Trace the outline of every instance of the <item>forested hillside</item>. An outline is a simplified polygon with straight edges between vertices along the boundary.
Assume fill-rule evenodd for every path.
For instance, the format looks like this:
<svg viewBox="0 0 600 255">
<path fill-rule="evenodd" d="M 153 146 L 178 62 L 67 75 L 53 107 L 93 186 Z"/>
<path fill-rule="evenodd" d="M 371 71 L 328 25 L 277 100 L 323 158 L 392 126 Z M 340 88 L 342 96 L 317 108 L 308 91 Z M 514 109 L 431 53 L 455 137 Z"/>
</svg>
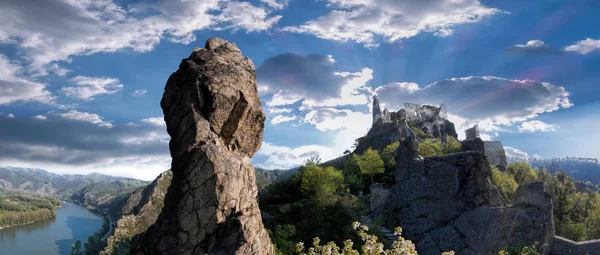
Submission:
<svg viewBox="0 0 600 255">
<path fill-rule="evenodd" d="M 58 197 L 54 196 L 50 197 L 34 194 L 22 192 L 3 189 L 0 189 L 0 228 L 10 226 L 20 225 L 51 218 L 55 216 L 57 207 L 60 206 L 61 202 Z"/>
<path fill-rule="evenodd" d="M 138 187 L 148 184 L 148 182 L 130 178 L 117 177 L 96 173 L 92 173 L 85 175 L 61 175 L 48 172 L 44 170 L 12 167 L 0 167 L 0 188 L 23 191 L 46 195 L 56 195 L 63 199 L 70 199 L 72 195 L 80 191 L 89 185 L 94 184 L 103 184 L 115 182 L 119 182 L 124 185 Z"/>
</svg>

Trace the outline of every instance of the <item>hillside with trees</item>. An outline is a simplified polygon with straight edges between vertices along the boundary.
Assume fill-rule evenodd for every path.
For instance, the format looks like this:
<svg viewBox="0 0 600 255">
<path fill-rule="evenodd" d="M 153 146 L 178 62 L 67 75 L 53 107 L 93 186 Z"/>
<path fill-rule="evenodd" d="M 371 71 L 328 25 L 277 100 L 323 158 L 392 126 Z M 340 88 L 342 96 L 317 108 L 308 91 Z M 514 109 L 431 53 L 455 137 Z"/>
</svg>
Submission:
<svg viewBox="0 0 600 255">
<path fill-rule="evenodd" d="M 67 175 L 69 174 L 61 175 L 39 169 L 35 169 L 12 167 L 0 167 L 0 188 L 23 191 L 45 195 L 56 195 L 63 199 L 70 199 L 72 195 L 80 191 L 89 185 L 94 184 L 102 184 L 115 182 L 119 182 L 124 185 L 138 187 L 146 185 L 150 182 L 130 178 L 118 177 L 96 173 L 92 173 L 85 175 Z"/>
<path fill-rule="evenodd" d="M 56 197 L 50 197 L 29 193 L 22 192 L 3 189 L 0 189 L 0 228 L 26 224 L 38 221 L 55 217 L 56 213 L 56 208 L 60 206 L 62 202 Z"/>
</svg>

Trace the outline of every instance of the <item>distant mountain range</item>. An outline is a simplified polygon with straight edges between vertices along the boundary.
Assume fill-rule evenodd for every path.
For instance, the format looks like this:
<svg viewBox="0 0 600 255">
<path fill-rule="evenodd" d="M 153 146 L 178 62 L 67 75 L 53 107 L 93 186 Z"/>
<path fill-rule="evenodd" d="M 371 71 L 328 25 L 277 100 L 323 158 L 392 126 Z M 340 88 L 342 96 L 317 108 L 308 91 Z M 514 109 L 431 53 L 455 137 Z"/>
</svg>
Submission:
<svg viewBox="0 0 600 255">
<path fill-rule="evenodd" d="M 527 161 L 532 167 L 537 168 L 542 166 L 551 172 L 563 172 L 570 176 L 575 180 L 586 182 L 590 182 L 595 185 L 600 185 L 600 163 L 598 159 L 594 158 L 569 157 L 563 158 L 544 159 L 536 158 L 522 159 L 523 158 L 509 158 L 509 162 L 523 161 Z"/>
<path fill-rule="evenodd" d="M 92 173 L 85 175 L 76 174 L 74 175 L 60 175 L 39 169 L 35 169 L 11 167 L 0 167 L 0 188 L 24 191 L 29 192 L 46 195 L 54 195 L 58 196 L 62 199 L 69 199 L 92 205 L 96 205 L 103 202 L 124 192 L 130 192 L 137 187 L 145 186 L 151 182 L 138 180 L 131 178 L 117 177 L 96 173 Z"/>
</svg>

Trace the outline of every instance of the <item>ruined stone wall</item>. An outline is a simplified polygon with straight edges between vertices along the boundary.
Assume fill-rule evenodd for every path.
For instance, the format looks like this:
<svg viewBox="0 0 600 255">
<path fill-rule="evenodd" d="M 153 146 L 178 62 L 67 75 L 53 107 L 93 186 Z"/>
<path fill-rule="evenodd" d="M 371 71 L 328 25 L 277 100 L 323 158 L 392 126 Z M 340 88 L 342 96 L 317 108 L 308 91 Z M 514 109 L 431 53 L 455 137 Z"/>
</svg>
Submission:
<svg viewBox="0 0 600 255">
<path fill-rule="evenodd" d="M 555 236 L 554 240 L 550 254 L 553 255 L 584 254 L 592 255 L 596 255 L 600 254 L 600 240 L 592 240 L 588 241 L 576 242 L 559 236 Z"/>
<path fill-rule="evenodd" d="M 370 207 L 371 211 L 374 211 L 379 207 L 384 204 L 384 203 L 388 198 L 390 193 L 390 189 L 387 185 L 379 183 L 375 184 L 370 185 Z"/>
<path fill-rule="evenodd" d="M 480 138 L 480 135 L 478 125 L 473 126 L 473 127 L 466 130 L 465 131 L 466 136 L 466 140 L 470 140 L 478 138 Z"/>
<path fill-rule="evenodd" d="M 507 166 L 507 160 L 505 151 L 501 142 L 499 141 L 484 141 L 484 144 L 485 154 L 490 164 L 497 167 L 501 170 L 505 170 Z"/>
<path fill-rule="evenodd" d="M 436 119 L 447 119 L 447 112 L 443 103 L 438 109 L 438 107 L 427 105 L 423 105 L 408 103 L 404 103 L 404 107 L 406 114 L 406 119 L 411 122 L 422 122 L 433 121 Z"/>
</svg>

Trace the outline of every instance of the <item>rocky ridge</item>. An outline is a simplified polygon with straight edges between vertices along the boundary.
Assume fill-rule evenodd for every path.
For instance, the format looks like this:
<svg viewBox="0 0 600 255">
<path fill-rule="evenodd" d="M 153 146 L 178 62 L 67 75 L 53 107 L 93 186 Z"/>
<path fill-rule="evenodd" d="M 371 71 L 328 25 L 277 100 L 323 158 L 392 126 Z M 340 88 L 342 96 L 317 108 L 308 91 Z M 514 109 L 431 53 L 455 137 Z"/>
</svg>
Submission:
<svg viewBox="0 0 600 255">
<path fill-rule="evenodd" d="M 259 148 L 262 141 L 265 118 L 258 95 L 254 66 L 250 59 L 244 57 L 236 45 L 217 38 L 207 40 L 205 48 L 196 48 L 189 58 L 183 60 L 178 70 L 169 77 L 161 103 L 171 140 L 169 145 L 173 160 L 172 165 L 173 179 L 165 199 L 165 205 L 155 224 L 145 232 L 135 237 L 131 244 L 131 254 L 273 254 L 273 248 L 268 235 L 263 226 L 256 196 L 255 171 L 248 160 Z"/>
</svg>

